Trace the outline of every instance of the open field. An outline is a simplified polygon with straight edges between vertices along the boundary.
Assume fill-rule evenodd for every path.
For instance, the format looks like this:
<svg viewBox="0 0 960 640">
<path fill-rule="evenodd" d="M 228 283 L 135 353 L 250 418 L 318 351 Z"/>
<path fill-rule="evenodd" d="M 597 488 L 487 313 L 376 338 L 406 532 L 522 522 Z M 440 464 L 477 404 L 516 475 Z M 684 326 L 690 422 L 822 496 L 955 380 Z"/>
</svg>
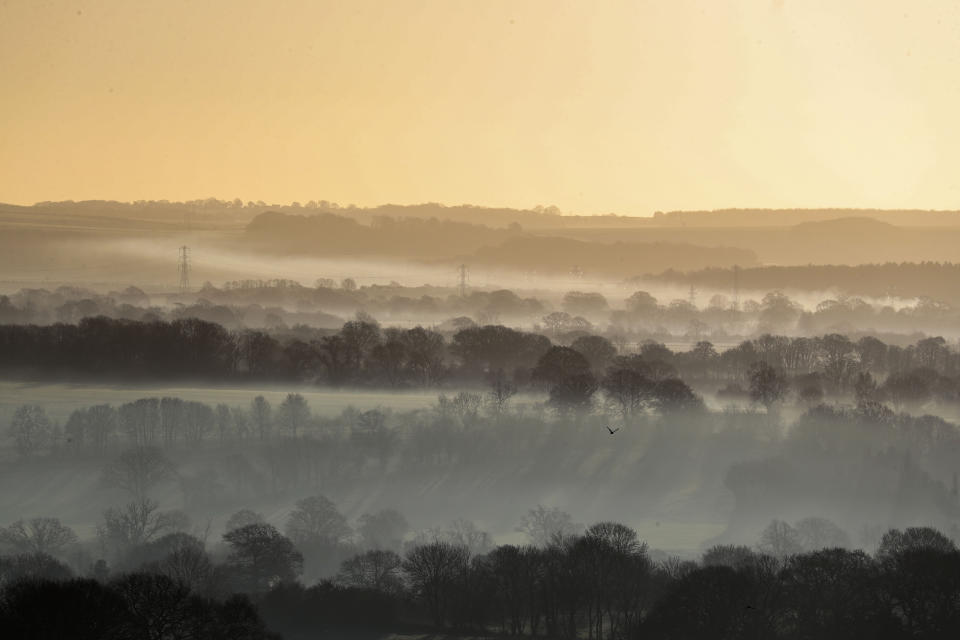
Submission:
<svg viewBox="0 0 960 640">
<path fill-rule="evenodd" d="M 224 403 L 230 406 L 247 406 L 254 397 L 261 394 L 273 405 L 279 404 L 289 392 L 301 393 L 307 400 L 313 412 L 327 417 L 336 415 L 350 405 L 362 411 L 380 407 L 403 411 L 425 408 L 436 402 L 438 393 L 434 390 L 391 393 L 349 390 L 318 390 L 314 387 L 303 387 L 292 384 L 288 387 L 232 386 L 214 387 L 162 386 L 74 384 L 40 384 L 3 381 L 0 385 L 0 425 L 7 425 L 15 409 L 22 404 L 40 404 L 51 419 L 63 423 L 74 409 L 102 403 L 117 405 L 141 398 L 170 396 L 192 401 L 200 401 L 210 404 Z"/>
</svg>

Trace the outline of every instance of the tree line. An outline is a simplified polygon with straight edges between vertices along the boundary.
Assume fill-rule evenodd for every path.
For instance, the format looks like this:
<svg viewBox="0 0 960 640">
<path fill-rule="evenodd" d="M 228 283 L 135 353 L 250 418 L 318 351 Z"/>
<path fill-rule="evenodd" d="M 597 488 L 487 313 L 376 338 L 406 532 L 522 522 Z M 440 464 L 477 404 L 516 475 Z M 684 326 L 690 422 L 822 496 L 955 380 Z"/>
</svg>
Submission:
<svg viewBox="0 0 960 640">
<path fill-rule="evenodd" d="M 155 637 L 266 638 L 277 631 L 289 638 L 336 637 L 359 632 L 450 632 L 534 637 L 603 639 L 755 637 L 782 639 L 868 637 L 890 639 L 954 637 L 960 630 L 960 554 L 954 542 L 935 529 L 924 527 L 887 530 L 872 553 L 844 546 L 844 534 L 826 519 L 808 518 L 791 525 L 776 519 L 763 531 L 756 546 L 714 545 L 696 561 L 654 554 L 631 527 L 609 520 L 578 529 L 562 511 L 540 507 L 529 511 L 521 526 L 530 543 L 473 548 L 466 541 L 441 536 L 415 541 L 402 549 L 375 546 L 344 559 L 330 577 L 307 586 L 300 582 L 305 546 L 329 544 L 344 532 L 341 522 L 329 519 L 331 506 L 319 498 L 299 504 L 283 533 L 252 512 L 238 512 L 228 523 L 221 543 L 209 551 L 203 540 L 182 532 L 168 533 L 133 544 L 113 570 L 101 561 L 78 573 L 53 555 L 67 545 L 42 545 L 38 533 L 27 533 L 30 551 L 0 558 L 0 628 L 23 637 L 130 638 Z M 2 531 L 4 541 L 11 540 L 10 529 L 28 530 L 20 522 Z"/>
<path fill-rule="evenodd" d="M 959 301 L 954 284 L 960 272 L 960 264 L 949 262 L 889 262 L 880 264 L 838 265 L 756 266 L 740 268 L 736 275 L 740 288 L 767 291 L 783 289 L 818 291 L 838 289 L 850 296 L 924 298 L 955 304 Z M 715 267 L 684 272 L 668 270 L 656 275 L 644 276 L 646 281 L 729 290 L 734 282 L 733 268 Z"/>
<path fill-rule="evenodd" d="M 0 295 L 0 324 L 30 324 L 73 323 L 99 315 L 126 320 L 170 320 L 194 318 L 221 324 L 230 329 L 266 327 L 276 329 L 305 325 L 332 329 L 341 326 L 344 318 L 357 313 L 382 318 L 394 323 L 435 321 L 447 333 L 469 326 L 503 323 L 533 324 L 534 331 L 557 337 L 579 331 L 597 332 L 606 324 L 606 336 L 635 342 L 647 339 L 696 339 L 712 335 L 722 338 L 784 332 L 811 336 L 845 327 L 861 327 L 873 333 L 915 334 L 951 331 L 958 317 L 955 307 L 928 297 L 893 306 L 849 296 L 823 299 L 810 311 L 775 289 L 758 299 L 736 301 L 720 292 L 697 304 L 691 299 L 658 300 L 644 290 L 636 291 L 619 304 L 596 292 L 569 291 L 558 301 L 547 298 L 523 297 L 508 289 L 488 291 L 472 290 L 465 295 L 451 287 L 405 287 L 397 283 L 360 285 L 349 276 L 338 282 L 330 278 L 317 278 L 312 287 L 286 279 L 228 281 L 218 287 L 207 281 L 199 291 L 164 298 L 163 307 L 137 286 L 104 294 L 76 286 L 61 286 L 54 290 L 24 289 L 9 295 Z"/>
<path fill-rule="evenodd" d="M 598 389 L 621 399 L 625 412 L 639 395 L 658 396 L 663 405 L 689 404 L 693 400 L 679 379 L 704 387 L 727 383 L 724 392 L 733 397 L 756 381 L 759 362 L 773 369 L 768 381 L 789 390 L 788 382 L 811 402 L 828 395 L 859 393 L 872 399 L 886 398 L 898 408 L 933 398 L 955 401 L 960 364 L 960 353 L 941 337 L 925 338 L 904 347 L 869 336 L 854 341 L 839 333 L 807 338 L 765 334 L 718 353 L 710 341 L 700 341 L 689 351 L 674 351 L 655 341 L 643 342 L 634 354 L 607 337 L 583 332 L 564 335 L 568 345 L 554 344 L 545 334 L 515 330 L 501 325 L 467 326 L 449 335 L 429 328 L 382 328 L 367 317 L 345 323 L 337 333 L 304 328 L 294 332 L 230 331 L 217 324 L 195 319 L 145 322 L 88 318 L 75 325 L 0 325 L 0 376 L 52 379 L 115 380 L 181 380 L 285 382 L 392 389 L 495 385 L 515 390 L 547 391 L 555 407 L 588 407 Z M 760 399 L 769 406 L 770 397 L 765 391 Z"/>
</svg>

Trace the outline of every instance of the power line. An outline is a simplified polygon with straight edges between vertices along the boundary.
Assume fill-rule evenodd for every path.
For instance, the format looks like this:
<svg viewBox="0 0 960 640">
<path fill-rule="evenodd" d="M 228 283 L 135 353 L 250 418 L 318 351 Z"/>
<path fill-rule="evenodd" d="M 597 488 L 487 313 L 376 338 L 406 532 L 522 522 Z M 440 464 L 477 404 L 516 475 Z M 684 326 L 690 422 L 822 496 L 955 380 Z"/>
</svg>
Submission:
<svg viewBox="0 0 960 640">
<path fill-rule="evenodd" d="M 461 298 L 466 297 L 467 287 L 467 267 L 465 264 L 461 264 L 458 269 L 459 277 L 459 293 Z"/>
<path fill-rule="evenodd" d="M 179 262 L 178 266 L 179 278 L 179 290 L 182 292 L 187 292 L 190 287 L 189 278 L 190 266 L 189 247 L 184 245 L 179 248 Z"/>
<path fill-rule="evenodd" d="M 733 311 L 740 311 L 739 290 L 739 265 L 733 265 L 733 284 L 734 290 Z"/>
</svg>

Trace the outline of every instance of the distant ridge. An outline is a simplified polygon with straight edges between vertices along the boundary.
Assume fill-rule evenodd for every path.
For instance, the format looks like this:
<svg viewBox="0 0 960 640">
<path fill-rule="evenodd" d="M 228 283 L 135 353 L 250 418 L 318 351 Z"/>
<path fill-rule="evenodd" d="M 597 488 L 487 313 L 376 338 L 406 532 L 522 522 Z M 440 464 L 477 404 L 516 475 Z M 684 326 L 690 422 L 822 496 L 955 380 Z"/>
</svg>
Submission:
<svg viewBox="0 0 960 640">
<path fill-rule="evenodd" d="M 217 227 L 241 227 L 261 213 L 314 214 L 330 213 L 370 224 L 375 218 L 388 217 L 399 219 L 412 218 L 446 220 L 501 228 L 516 224 L 527 230 L 655 228 L 713 228 L 738 227 L 755 228 L 790 227 L 805 223 L 850 218 L 867 218 L 902 227 L 960 227 L 960 210 L 945 210 L 850 208 L 730 208 L 710 210 L 689 210 L 657 211 L 651 216 L 635 216 L 614 214 L 590 215 L 563 214 L 556 206 L 526 208 L 496 207 L 466 204 L 448 205 L 433 202 L 417 204 L 385 204 L 368 207 L 342 205 L 324 200 L 285 204 L 207 198 L 182 202 L 160 200 L 125 202 L 104 200 L 41 202 L 31 206 L 25 206 L 0 203 L 0 225 L 5 218 L 44 215 L 57 219 L 65 216 L 95 218 L 115 217 L 159 222 L 180 221 L 188 213 L 193 221 Z"/>
<path fill-rule="evenodd" d="M 665 212 L 656 212 L 651 220 L 653 226 L 739 227 L 769 227 L 792 226 L 805 223 L 854 218 L 867 218 L 897 226 L 960 226 L 960 210 L 879 209 L 832 208 L 777 209 L 751 208 L 732 208 L 712 210 L 681 210 Z"/>
</svg>

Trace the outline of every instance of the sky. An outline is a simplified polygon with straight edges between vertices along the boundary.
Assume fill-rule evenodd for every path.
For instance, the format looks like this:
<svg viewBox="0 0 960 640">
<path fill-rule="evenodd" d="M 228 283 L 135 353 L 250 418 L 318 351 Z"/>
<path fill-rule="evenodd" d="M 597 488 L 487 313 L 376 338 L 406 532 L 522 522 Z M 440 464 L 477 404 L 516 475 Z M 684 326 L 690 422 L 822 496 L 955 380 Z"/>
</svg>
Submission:
<svg viewBox="0 0 960 640">
<path fill-rule="evenodd" d="M 0 0 L 0 202 L 23 204 L 46 200 L 239 198 L 277 203 L 322 200 L 361 205 L 431 202 L 525 207 L 554 205 L 568 213 L 649 215 L 657 210 L 768 207 L 960 208 L 960 3 L 953 0 L 665 0 L 659 1 L 465 0 Z"/>
</svg>

